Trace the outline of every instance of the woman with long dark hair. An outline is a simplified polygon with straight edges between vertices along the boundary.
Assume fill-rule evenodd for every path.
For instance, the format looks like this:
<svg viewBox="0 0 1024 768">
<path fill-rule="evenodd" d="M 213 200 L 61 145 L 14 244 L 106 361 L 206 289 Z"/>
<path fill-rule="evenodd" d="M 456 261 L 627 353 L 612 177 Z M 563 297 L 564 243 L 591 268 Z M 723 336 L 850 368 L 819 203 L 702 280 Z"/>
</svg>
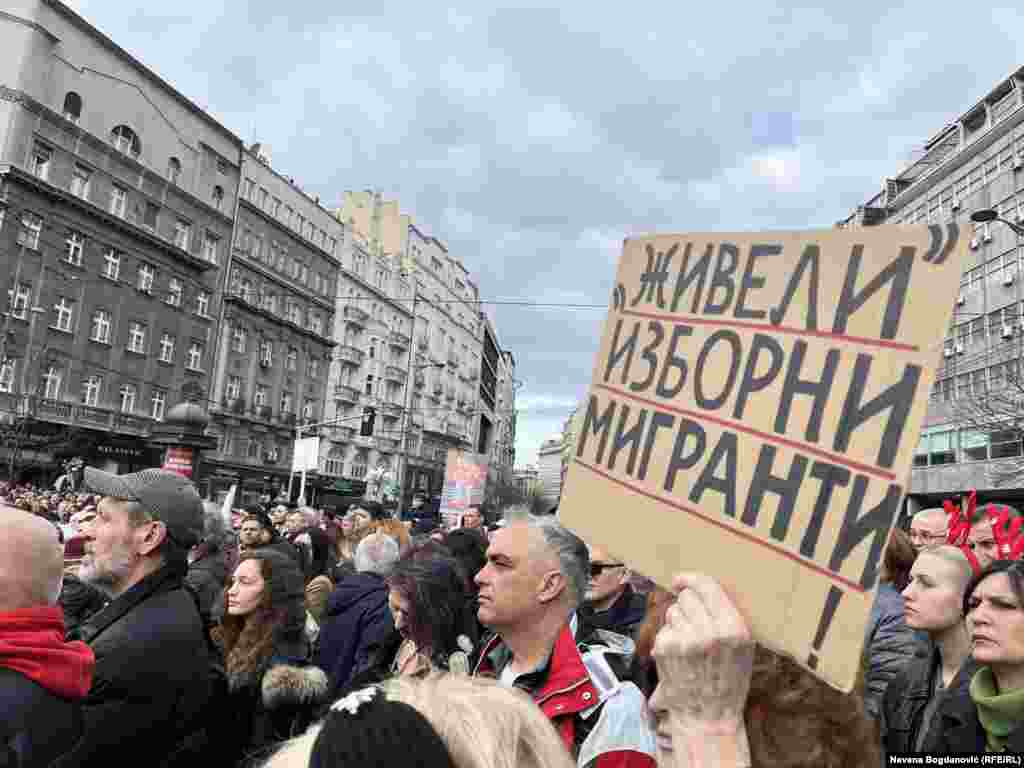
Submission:
<svg viewBox="0 0 1024 768">
<path fill-rule="evenodd" d="M 408 558 L 399 562 L 387 582 L 389 589 L 389 604 L 395 628 L 394 633 L 380 644 L 374 652 L 372 665 L 353 679 L 353 685 L 381 680 L 391 675 L 422 676 L 433 670 L 468 672 L 468 659 L 479 640 L 473 595 L 468 591 L 463 570 L 457 561 L 448 556 L 437 556 L 427 559 Z"/>
<path fill-rule="evenodd" d="M 311 649 L 305 635 L 304 585 L 302 572 L 294 560 L 274 550 L 256 549 L 242 556 L 227 590 L 225 615 L 214 633 L 224 653 L 230 696 L 225 719 L 224 756 L 229 764 L 303 732 L 310 722 L 327 691 L 327 675 L 310 663 Z"/>
</svg>

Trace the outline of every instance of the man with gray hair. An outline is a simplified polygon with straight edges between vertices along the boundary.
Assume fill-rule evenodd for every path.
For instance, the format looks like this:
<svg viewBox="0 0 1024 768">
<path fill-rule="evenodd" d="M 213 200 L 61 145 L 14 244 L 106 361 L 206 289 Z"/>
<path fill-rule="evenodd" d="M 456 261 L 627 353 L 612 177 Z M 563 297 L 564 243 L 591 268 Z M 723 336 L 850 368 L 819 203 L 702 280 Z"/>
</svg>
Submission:
<svg viewBox="0 0 1024 768">
<path fill-rule="evenodd" d="M 918 512 L 912 517 L 909 533 L 911 544 L 919 555 L 924 550 L 938 547 L 947 543 L 948 525 L 948 518 L 944 509 L 940 507 L 924 509 Z"/>
<path fill-rule="evenodd" d="M 2 504 L 0 508 L 0 703 L 0 766 L 47 766 L 74 746 L 82 734 L 80 703 L 89 692 L 95 664 L 93 651 L 82 642 L 65 642 L 63 613 L 56 601 L 62 585 L 63 550 L 54 527 L 42 518 Z"/>
<path fill-rule="evenodd" d="M 204 513 L 199 496 L 190 480 L 168 470 L 150 469 L 119 476 L 86 467 L 84 481 L 88 489 L 102 496 L 94 523 L 86 529 L 85 553 L 78 577 L 102 590 L 111 601 L 81 625 L 78 637 L 90 645 L 96 655 L 96 674 L 83 708 L 85 737 L 57 765 L 78 768 L 107 768 L 127 755 L 175 755 L 205 733 L 205 717 L 212 691 L 209 648 L 197 602 L 184 586 L 188 550 L 201 540 Z"/>
<path fill-rule="evenodd" d="M 393 619 L 388 605 L 388 587 L 386 581 L 399 557 L 399 547 L 395 540 L 383 533 L 373 533 L 363 539 L 355 550 L 354 561 L 357 572 L 339 582 L 329 597 L 320 632 L 320 647 L 316 663 L 330 678 L 332 692 L 335 696 L 344 689 L 355 674 L 371 662 L 371 649 L 387 637 L 394 629 Z"/>
<path fill-rule="evenodd" d="M 590 579 L 590 562 L 586 544 L 552 517 L 507 518 L 507 525 L 492 536 L 487 552 L 487 565 L 475 576 L 479 591 L 478 621 L 496 633 L 485 643 L 472 674 L 497 678 L 505 685 L 519 688 L 530 694 L 556 728 L 580 768 L 655 768 L 655 737 L 644 714 L 645 699 L 636 685 L 626 679 L 635 646 L 629 638 L 589 626 L 576 611 L 584 602 Z"/>
</svg>

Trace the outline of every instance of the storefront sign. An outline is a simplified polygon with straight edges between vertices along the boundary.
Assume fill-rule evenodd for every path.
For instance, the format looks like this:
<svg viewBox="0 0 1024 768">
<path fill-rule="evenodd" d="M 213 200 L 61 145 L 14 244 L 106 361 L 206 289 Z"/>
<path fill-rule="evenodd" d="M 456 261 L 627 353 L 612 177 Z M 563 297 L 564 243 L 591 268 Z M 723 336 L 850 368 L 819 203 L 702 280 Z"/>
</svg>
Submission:
<svg viewBox="0 0 1024 768">
<path fill-rule="evenodd" d="M 193 449 L 188 447 L 168 447 L 166 454 L 163 469 L 174 472 L 189 478 L 192 478 Z"/>
</svg>

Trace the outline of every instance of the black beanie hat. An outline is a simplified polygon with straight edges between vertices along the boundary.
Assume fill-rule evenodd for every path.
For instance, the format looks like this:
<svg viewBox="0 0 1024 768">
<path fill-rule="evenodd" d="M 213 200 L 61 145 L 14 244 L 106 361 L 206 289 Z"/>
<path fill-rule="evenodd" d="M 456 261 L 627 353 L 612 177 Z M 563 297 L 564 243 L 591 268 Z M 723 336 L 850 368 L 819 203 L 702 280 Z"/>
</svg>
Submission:
<svg viewBox="0 0 1024 768">
<path fill-rule="evenodd" d="M 389 768 L 400 765 L 406 768 L 456 768 L 445 744 L 428 720 L 417 710 L 404 702 L 389 701 L 380 689 L 373 687 L 354 691 L 333 704 L 315 741 L 308 762 L 309 768 L 332 768 L 351 765 L 363 768 Z"/>
</svg>

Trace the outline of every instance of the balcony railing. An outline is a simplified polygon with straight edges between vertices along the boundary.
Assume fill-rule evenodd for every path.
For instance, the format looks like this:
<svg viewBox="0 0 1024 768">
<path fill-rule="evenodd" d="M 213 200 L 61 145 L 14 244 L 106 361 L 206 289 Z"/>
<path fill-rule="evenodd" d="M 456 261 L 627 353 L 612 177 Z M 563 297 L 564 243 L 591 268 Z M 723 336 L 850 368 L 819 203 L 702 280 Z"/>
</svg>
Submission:
<svg viewBox="0 0 1024 768">
<path fill-rule="evenodd" d="M 1020 102 L 1020 95 L 1018 90 L 1014 89 L 1009 93 L 990 107 L 990 115 L 992 124 L 994 124 L 1011 112 Z"/>
<path fill-rule="evenodd" d="M 388 365 L 385 369 L 385 379 L 401 383 L 405 381 L 407 374 L 405 370 L 396 366 Z"/>
<path fill-rule="evenodd" d="M 81 423 L 101 427 L 106 429 L 110 429 L 112 424 L 112 418 L 114 414 L 110 411 L 100 408 L 82 405 L 78 407 L 77 420 Z"/>
<path fill-rule="evenodd" d="M 73 421 L 73 406 L 71 404 L 49 399 L 42 399 L 38 401 L 36 412 L 37 416 L 44 419 L 69 423 Z"/>
<path fill-rule="evenodd" d="M 151 422 L 148 418 L 126 413 L 118 413 L 116 419 L 116 428 L 121 431 L 127 431 L 139 434 L 143 434 L 147 433 Z"/>
<path fill-rule="evenodd" d="M 333 431 L 332 439 L 342 442 L 350 442 L 355 436 L 356 432 L 355 428 L 347 426 L 335 426 L 331 428 Z"/>
<path fill-rule="evenodd" d="M 383 415 L 397 418 L 401 416 L 403 409 L 401 405 L 391 402 L 382 402 L 379 409 L 382 411 Z"/>
<path fill-rule="evenodd" d="M 365 355 L 365 351 L 350 345 L 342 345 L 337 348 L 338 359 L 343 363 L 358 367 L 362 365 Z"/>
<path fill-rule="evenodd" d="M 347 306 L 344 311 L 344 315 L 347 321 L 352 324 L 357 326 L 364 327 L 369 317 L 368 313 L 363 309 L 353 306 Z"/>
<path fill-rule="evenodd" d="M 377 438 L 378 447 L 381 451 L 390 452 L 394 452 L 398 450 L 399 445 L 399 441 L 395 439 L 383 437 Z"/>
<path fill-rule="evenodd" d="M 349 385 L 339 384 L 335 388 L 335 398 L 344 402 L 353 403 L 357 403 L 359 399 L 359 391 Z"/>
</svg>

